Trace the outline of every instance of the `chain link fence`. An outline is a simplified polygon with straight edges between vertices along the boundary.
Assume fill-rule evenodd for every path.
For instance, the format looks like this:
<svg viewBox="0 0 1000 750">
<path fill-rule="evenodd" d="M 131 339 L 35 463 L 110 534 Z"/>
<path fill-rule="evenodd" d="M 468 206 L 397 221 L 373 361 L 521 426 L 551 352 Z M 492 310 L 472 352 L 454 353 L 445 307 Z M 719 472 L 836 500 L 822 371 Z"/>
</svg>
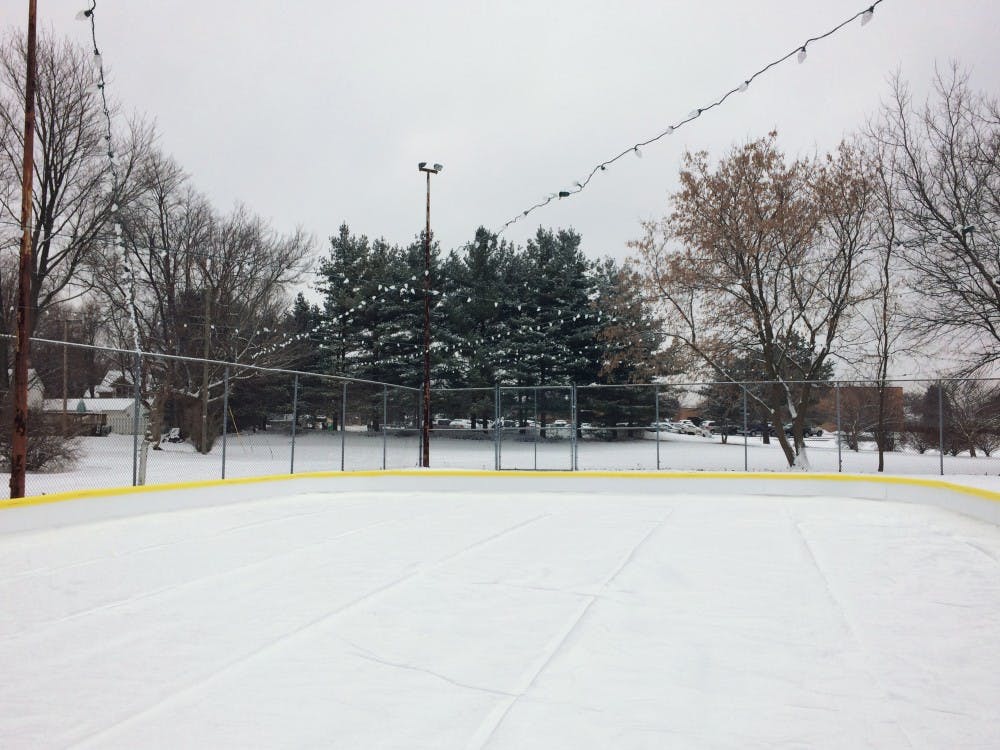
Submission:
<svg viewBox="0 0 1000 750">
<path fill-rule="evenodd" d="M 29 377 L 29 442 L 27 495 L 80 489 L 321 471 L 419 467 L 421 451 L 421 393 L 418 389 L 341 377 L 204 360 L 147 354 L 34 339 Z M 500 470 L 635 470 L 784 471 L 790 466 L 781 442 L 790 443 L 791 424 L 775 426 L 765 405 L 773 400 L 775 382 L 468 387 L 432 390 L 431 467 Z M 1000 383 L 986 378 L 889 382 L 847 381 L 812 383 L 804 427 L 804 463 L 813 471 L 926 475 L 1000 475 Z M 2 392 L 6 426 L 11 425 L 9 391 Z M 9 458 L 9 429 L 0 438 L 5 463 Z"/>
</svg>

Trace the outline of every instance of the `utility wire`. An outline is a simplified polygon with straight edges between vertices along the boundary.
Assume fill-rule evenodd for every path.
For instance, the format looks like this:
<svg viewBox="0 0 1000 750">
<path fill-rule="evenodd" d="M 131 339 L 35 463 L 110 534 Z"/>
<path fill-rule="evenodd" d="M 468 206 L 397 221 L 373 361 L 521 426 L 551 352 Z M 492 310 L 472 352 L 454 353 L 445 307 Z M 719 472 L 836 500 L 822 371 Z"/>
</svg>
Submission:
<svg viewBox="0 0 1000 750">
<path fill-rule="evenodd" d="M 743 83 L 725 93 L 718 99 L 705 106 L 694 109 L 682 120 L 669 126 L 658 134 L 648 139 L 637 143 L 593 167 L 584 180 L 575 182 L 573 188 L 551 193 L 544 199 L 530 206 L 509 220 L 496 232 L 501 235 L 507 228 L 555 200 L 569 197 L 583 191 L 597 174 L 631 153 L 641 157 L 641 148 L 656 142 L 696 119 L 706 112 L 720 106 L 733 94 L 745 92 L 753 81 L 795 55 L 800 63 L 805 62 L 808 44 L 828 38 L 860 17 L 863 27 L 872 19 L 876 7 L 885 0 L 875 0 L 874 3 L 822 34 L 809 38 L 790 52 L 764 66 L 745 79 Z"/>
</svg>

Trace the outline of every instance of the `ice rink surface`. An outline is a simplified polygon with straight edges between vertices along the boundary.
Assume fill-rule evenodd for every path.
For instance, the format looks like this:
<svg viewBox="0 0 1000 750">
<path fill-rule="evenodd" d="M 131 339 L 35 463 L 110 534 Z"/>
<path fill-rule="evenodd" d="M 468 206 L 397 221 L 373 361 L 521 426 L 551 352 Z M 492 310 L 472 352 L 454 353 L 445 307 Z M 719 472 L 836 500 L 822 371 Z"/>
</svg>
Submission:
<svg viewBox="0 0 1000 750">
<path fill-rule="evenodd" d="M 556 493 L 352 493 L 296 495 L 280 484 L 272 498 L 238 501 L 239 487 L 217 488 L 203 507 L 176 509 L 164 498 L 131 517 L 0 535 L 0 742 L 2 748 L 332 748 L 1000 748 L 1000 528 L 933 507 L 849 499 Z M 92 500 L 46 506 L 50 514 Z"/>
</svg>

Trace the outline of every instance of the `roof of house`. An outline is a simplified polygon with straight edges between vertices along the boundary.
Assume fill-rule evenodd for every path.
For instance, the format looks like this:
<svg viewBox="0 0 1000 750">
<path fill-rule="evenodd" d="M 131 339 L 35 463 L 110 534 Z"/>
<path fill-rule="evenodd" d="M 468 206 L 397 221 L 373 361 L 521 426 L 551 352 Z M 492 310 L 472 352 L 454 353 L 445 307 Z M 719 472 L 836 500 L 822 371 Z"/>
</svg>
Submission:
<svg viewBox="0 0 1000 750">
<path fill-rule="evenodd" d="M 134 399 L 128 398 L 72 398 L 67 400 L 67 410 L 74 412 L 107 413 L 122 412 L 131 408 Z M 62 398 L 57 399 L 45 399 L 42 405 L 43 411 L 56 412 L 62 412 Z"/>
<path fill-rule="evenodd" d="M 94 394 L 114 392 L 114 384 L 120 381 L 130 385 L 134 383 L 131 371 L 116 369 L 109 369 L 106 373 L 101 383 L 94 387 Z"/>
</svg>

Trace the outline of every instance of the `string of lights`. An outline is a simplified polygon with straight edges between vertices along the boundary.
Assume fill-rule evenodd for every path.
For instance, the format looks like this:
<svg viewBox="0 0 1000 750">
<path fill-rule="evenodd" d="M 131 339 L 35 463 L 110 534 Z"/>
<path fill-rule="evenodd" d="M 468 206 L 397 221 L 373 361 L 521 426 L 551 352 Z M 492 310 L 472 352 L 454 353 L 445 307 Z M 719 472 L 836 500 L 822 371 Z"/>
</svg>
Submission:
<svg viewBox="0 0 1000 750">
<path fill-rule="evenodd" d="M 548 194 L 545 198 L 525 209 L 503 224 L 496 234 L 501 235 L 507 228 L 554 201 L 570 197 L 585 190 L 595 176 L 631 153 L 641 158 L 643 148 L 660 140 L 700 117 L 707 112 L 722 105 L 725 101 L 735 94 L 746 92 L 755 80 L 794 56 L 800 64 L 807 60 L 807 49 L 810 44 L 826 39 L 860 18 L 862 26 L 866 25 L 873 19 L 875 8 L 885 0 L 876 0 L 871 5 L 855 14 L 824 33 L 809 38 L 786 54 L 772 61 L 749 76 L 742 83 L 726 92 L 722 96 L 706 105 L 694 109 L 683 119 L 668 126 L 657 135 L 637 143 L 593 167 L 584 179 L 574 182 L 572 187 Z"/>
<path fill-rule="evenodd" d="M 89 21 L 93 51 L 92 61 L 97 75 L 95 86 L 100 98 L 106 126 L 105 138 L 109 167 L 112 179 L 111 194 L 111 209 L 114 221 L 113 247 L 121 253 L 125 270 L 130 282 L 128 300 L 135 352 L 141 352 L 136 293 L 136 281 L 135 270 L 129 255 L 128 247 L 120 240 L 122 230 L 118 213 L 119 208 L 118 203 L 121 186 L 121 179 L 114 151 L 112 137 L 112 117 L 106 93 L 106 80 L 103 59 L 96 39 L 96 0 L 91 0 L 90 7 L 81 11 L 76 14 L 76 19 L 85 22 Z"/>
</svg>

